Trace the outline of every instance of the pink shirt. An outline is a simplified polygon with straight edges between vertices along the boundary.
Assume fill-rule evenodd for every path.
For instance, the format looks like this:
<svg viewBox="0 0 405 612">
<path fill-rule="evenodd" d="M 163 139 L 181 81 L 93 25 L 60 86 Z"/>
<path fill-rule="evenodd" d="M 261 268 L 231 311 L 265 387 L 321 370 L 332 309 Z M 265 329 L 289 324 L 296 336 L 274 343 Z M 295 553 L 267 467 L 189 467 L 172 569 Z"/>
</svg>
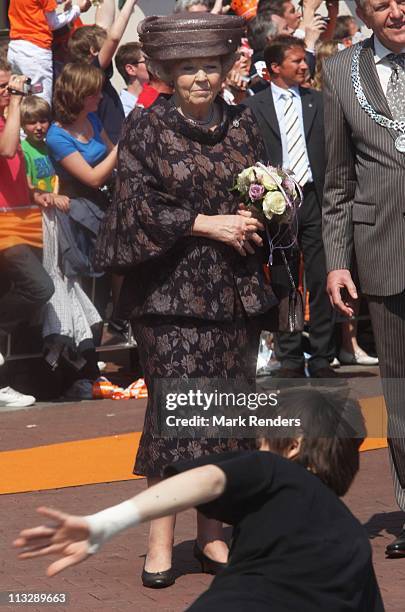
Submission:
<svg viewBox="0 0 405 612">
<path fill-rule="evenodd" d="M 21 244 L 26 244 L 38 248 L 42 248 L 42 215 L 38 206 L 32 204 L 27 180 L 24 157 L 20 145 L 16 153 L 11 159 L 0 155 L 0 251 Z M 0 133 L 4 130 L 5 122 L 4 118 L 0 116 Z"/>
<path fill-rule="evenodd" d="M 27 180 L 23 153 L 21 147 L 19 146 L 16 154 L 11 158 L 0 156 L 0 209 L 9 209 L 24 206 L 24 207 L 31 206 L 29 190 Z M 0 116 L 0 132 L 4 131 L 5 123 L 4 118 Z"/>
</svg>

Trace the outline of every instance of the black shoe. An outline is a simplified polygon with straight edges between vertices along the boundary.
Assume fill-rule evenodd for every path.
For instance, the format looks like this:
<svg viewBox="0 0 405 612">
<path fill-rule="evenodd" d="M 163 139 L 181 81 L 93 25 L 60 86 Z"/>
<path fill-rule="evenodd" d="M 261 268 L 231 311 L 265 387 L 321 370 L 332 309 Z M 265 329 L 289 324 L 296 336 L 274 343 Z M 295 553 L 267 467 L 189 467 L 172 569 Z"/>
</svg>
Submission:
<svg viewBox="0 0 405 612">
<path fill-rule="evenodd" d="M 156 589 L 169 587 L 175 583 L 175 578 L 171 567 L 168 570 L 160 572 L 147 572 L 144 568 L 141 576 L 143 586 Z"/>
<path fill-rule="evenodd" d="M 193 549 L 193 554 L 196 559 L 200 562 L 202 572 L 205 573 L 215 575 L 217 574 L 227 566 L 227 563 L 218 562 L 211 559 L 205 555 L 196 542 L 195 541 Z"/>
<path fill-rule="evenodd" d="M 284 379 L 284 378 L 288 379 L 293 378 L 304 378 L 306 377 L 305 373 L 304 368 L 292 368 L 282 367 L 272 372 L 272 377 L 277 378 Z"/>
<path fill-rule="evenodd" d="M 386 553 L 387 557 L 392 558 L 400 558 L 405 557 L 405 527 L 400 533 L 398 537 L 390 544 L 386 548 Z"/>
<path fill-rule="evenodd" d="M 329 366 L 325 366 L 312 371 L 313 370 L 310 370 L 310 374 L 311 378 L 333 379 L 338 379 L 342 377 L 337 373 L 336 373 L 334 369 Z"/>
</svg>

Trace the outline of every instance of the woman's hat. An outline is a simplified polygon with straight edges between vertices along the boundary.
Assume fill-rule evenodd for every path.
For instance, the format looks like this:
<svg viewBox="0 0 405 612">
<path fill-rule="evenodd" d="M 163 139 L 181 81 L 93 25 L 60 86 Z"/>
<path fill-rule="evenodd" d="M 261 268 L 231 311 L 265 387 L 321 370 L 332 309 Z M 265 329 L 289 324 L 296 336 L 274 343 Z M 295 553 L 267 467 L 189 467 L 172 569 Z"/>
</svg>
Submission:
<svg viewBox="0 0 405 612">
<path fill-rule="evenodd" d="M 139 39 L 143 46 L 143 50 L 150 59 L 163 61 L 168 60 L 179 60 L 188 58 L 220 56 L 235 52 L 239 45 L 244 32 L 244 20 L 236 16 L 217 15 L 209 13 L 185 12 L 166 16 L 150 16 L 143 20 L 138 26 Z"/>
</svg>

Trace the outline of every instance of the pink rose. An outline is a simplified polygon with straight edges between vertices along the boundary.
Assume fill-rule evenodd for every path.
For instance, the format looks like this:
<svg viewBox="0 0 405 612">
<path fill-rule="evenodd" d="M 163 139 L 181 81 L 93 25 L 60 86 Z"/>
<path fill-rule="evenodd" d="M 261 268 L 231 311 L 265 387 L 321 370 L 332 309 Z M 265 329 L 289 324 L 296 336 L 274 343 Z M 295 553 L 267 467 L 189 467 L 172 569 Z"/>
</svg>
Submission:
<svg viewBox="0 0 405 612">
<path fill-rule="evenodd" d="M 257 184 L 251 184 L 249 190 L 249 197 L 252 201 L 256 201 L 261 199 L 263 196 L 265 192 L 265 188 L 261 185 Z"/>
<path fill-rule="evenodd" d="M 289 195 L 293 195 L 295 191 L 295 186 L 293 181 L 289 178 L 285 178 L 282 182 L 282 185 Z"/>
</svg>

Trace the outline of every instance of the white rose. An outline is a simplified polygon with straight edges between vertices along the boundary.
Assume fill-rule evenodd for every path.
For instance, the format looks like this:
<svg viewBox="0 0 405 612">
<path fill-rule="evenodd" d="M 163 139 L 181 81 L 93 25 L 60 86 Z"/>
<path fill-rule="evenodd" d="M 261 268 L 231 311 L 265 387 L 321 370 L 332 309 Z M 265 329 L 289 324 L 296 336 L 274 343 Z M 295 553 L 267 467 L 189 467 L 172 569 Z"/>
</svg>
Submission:
<svg viewBox="0 0 405 612">
<path fill-rule="evenodd" d="M 254 167 L 254 171 L 256 175 L 257 182 L 261 183 L 265 188 L 265 189 L 269 191 L 273 191 L 277 189 L 277 183 L 267 171 L 259 167 Z"/>
<path fill-rule="evenodd" d="M 256 177 L 256 182 L 261 182 L 261 180 L 263 177 L 265 173 L 265 171 L 260 167 L 254 167 L 253 169 Z"/>
<path fill-rule="evenodd" d="M 236 185 L 238 190 L 245 195 L 248 191 L 251 183 L 255 181 L 255 178 L 252 166 L 242 171 L 238 176 Z"/>
<path fill-rule="evenodd" d="M 266 190 L 271 191 L 275 191 L 279 188 L 276 182 L 272 177 L 267 174 L 263 177 L 262 182 L 262 184 L 265 188 Z"/>
<path fill-rule="evenodd" d="M 263 211 L 267 219 L 271 219 L 275 215 L 281 215 L 285 212 L 286 208 L 286 203 L 283 195 L 278 191 L 276 192 L 271 192 L 267 193 L 263 200 Z"/>
</svg>

